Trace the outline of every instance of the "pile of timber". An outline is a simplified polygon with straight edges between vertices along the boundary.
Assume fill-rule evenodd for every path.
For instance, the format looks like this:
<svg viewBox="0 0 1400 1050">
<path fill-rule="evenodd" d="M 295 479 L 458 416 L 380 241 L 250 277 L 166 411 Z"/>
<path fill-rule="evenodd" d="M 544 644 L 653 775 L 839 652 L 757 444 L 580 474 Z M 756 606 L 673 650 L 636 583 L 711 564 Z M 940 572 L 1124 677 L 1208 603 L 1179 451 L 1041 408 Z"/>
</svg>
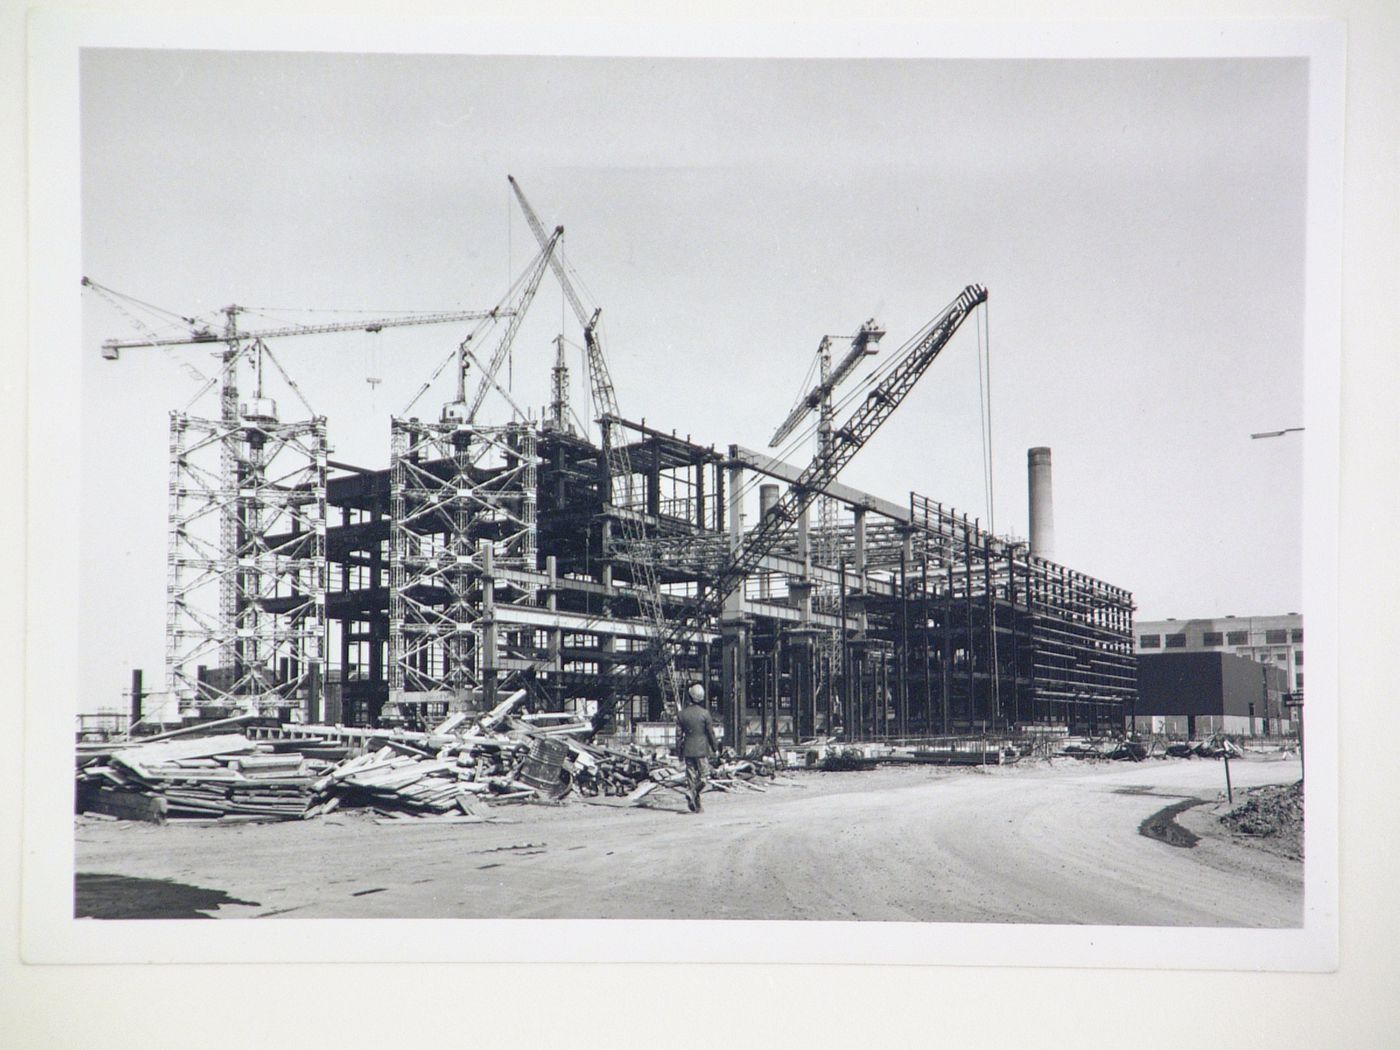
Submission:
<svg viewBox="0 0 1400 1050">
<path fill-rule="evenodd" d="M 333 766 L 328 757 L 312 757 L 292 748 L 302 741 L 257 742 L 237 733 L 212 736 L 134 743 L 82 761 L 78 773 L 77 805 L 80 812 L 97 812 L 129 819 L 203 818 L 252 817 L 267 819 L 300 819 L 313 814 L 316 782 Z M 334 754 L 334 748 L 320 747 L 322 755 Z"/>
<path fill-rule="evenodd" d="M 773 755 L 740 758 L 726 751 L 711 768 L 703 789 L 709 791 L 731 792 L 742 789 L 761 792 L 767 790 L 763 782 L 791 784 L 777 779 L 778 765 Z M 652 796 L 656 789 L 665 788 L 682 793 L 686 788 L 686 776 L 684 770 L 675 764 L 659 759 L 646 778 L 627 797 L 634 806 L 640 804 Z"/>
</svg>

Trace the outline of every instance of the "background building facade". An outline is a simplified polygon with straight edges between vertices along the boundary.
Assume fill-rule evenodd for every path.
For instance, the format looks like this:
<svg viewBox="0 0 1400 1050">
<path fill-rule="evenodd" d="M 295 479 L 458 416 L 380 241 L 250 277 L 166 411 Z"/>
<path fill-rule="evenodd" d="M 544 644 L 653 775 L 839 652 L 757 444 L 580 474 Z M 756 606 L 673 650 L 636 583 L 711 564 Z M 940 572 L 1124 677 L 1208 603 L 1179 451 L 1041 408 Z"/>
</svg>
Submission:
<svg viewBox="0 0 1400 1050">
<path fill-rule="evenodd" d="M 1220 733 L 1236 736 L 1273 736 L 1291 733 L 1290 711 L 1283 703 L 1285 676 L 1275 667 L 1225 652 L 1195 652 L 1154 653 L 1138 657 L 1138 697 L 1129 726 L 1138 734 L 1163 734 L 1171 738 L 1202 739 Z"/>
<path fill-rule="evenodd" d="M 1290 613 L 1280 615 L 1137 621 L 1135 635 L 1135 651 L 1140 654 L 1183 652 L 1221 652 L 1251 659 L 1282 671 L 1286 677 L 1286 691 L 1301 692 L 1304 688 L 1304 632 L 1302 614 Z"/>
</svg>

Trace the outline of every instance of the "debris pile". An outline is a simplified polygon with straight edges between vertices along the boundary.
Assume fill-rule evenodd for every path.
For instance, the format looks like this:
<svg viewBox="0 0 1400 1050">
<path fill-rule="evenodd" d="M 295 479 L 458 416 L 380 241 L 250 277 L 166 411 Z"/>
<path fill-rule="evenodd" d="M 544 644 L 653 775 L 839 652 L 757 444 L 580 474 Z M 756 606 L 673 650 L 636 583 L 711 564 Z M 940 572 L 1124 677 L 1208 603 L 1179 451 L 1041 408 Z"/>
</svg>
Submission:
<svg viewBox="0 0 1400 1050">
<path fill-rule="evenodd" d="M 1242 757 L 1243 751 L 1226 737 L 1217 737 L 1204 741 L 1192 741 L 1172 743 L 1165 747 L 1165 754 L 1169 757 L 1181 758 L 1202 757 L 1207 758 Z"/>
<path fill-rule="evenodd" d="M 818 765 L 822 771 L 864 771 L 874 769 L 876 765 L 876 758 L 867 757 L 861 749 L 852 747 L 836 749 L 829 749 Z"/>
<path fill-rule="evenodd" d="M 371 808 L 383 817 L 430 816 L 485 821 L 488 807 L 516 803 L 557 804 L 573 794 L 587 799 L 610 795 L 638 803 L 657 787 L 684 790 L 684 773 L 666 753 L 590 742 L 592 724 L 569 716 L 513 714 L 526 695 L 522 690 L 468 724 L 470 716 L 457 713 L 429 732 L 365 732 L 356 746 L 335 743 L 328 727 L 299 727 L 297 739 L 252 740 L 240 733 L 126 744 L 79 752 L 78 809 L 132 819 L 217 818 L 305 819 L 328 813 L 342 805 Z M 739 786 L 762 791 L 753 781 L 776 774 L 777 760 L 772 755 L 741 758 L 728 751 L 714 764 L 707 787 L 725 792 Z"/>
<path fill-rule="evenodd" d="M 1103 759 L 1123 761 L 1142 761 L 1150 755 L 1149 748 L 1138 740 L 1112 737 L 1105 739 L 1087 739 L 1079 737 L 1067 737 L 1055 753 L 1061 757 L 1069 757 L 1081 759 Z"/>
<path fill-rule="evenodd" d="M 1274 785 L 1251 789 L 1245 802 L 1221 817 L 1221 823 L 1235 833 L 1252 837 L 1270 839 L 1291 855 L 1301 857 L 1304 815 L 1303 782 L 1299 781 L 1291 785 Z"/>
</svg>

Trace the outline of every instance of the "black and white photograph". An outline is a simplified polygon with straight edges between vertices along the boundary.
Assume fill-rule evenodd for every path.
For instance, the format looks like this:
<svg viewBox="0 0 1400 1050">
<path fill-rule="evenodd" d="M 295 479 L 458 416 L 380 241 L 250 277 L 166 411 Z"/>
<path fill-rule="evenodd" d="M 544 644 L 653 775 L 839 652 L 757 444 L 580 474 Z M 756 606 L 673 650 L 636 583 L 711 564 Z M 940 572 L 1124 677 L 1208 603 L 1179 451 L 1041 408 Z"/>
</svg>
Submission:
<svg viewBox="0 0 1400 1050">
<path fill-rule="evenodd" d="M 94 49 L 82 55 L 84 354 L 75 914 L 80 917 L 745 919 L 1297 927 L 1303 920 L 1302 398 L 1308 71 L 1305 59 L 871 61 L 344 55 Z"/>
<path fill-rule="evenodd" d="M 63 618 L 41 624 L 30 647 L 52 658 L 44 740 L 66 740 L 44 900 L 69 904 L 39 953 L 103 961 L 319 959 L 420 957 L 400 920 L 426 920 L 421 958 L 949 962 L 1325 970 L 1335 965 L 1337 934 L 1336 438 L 1337 36 L 1294 28 L 1284 41 L 1053 48 L 821 49 L 414 47 L 185 42 L 80 46 L 74 64 L 76 237 L 54 269 L 76 345 L 61 348 L 69 421 L 30 422 L 64 448 L 62 527 L 36 539 L 67 554 L 38 590 L 68 591 Z"/>
</svg>

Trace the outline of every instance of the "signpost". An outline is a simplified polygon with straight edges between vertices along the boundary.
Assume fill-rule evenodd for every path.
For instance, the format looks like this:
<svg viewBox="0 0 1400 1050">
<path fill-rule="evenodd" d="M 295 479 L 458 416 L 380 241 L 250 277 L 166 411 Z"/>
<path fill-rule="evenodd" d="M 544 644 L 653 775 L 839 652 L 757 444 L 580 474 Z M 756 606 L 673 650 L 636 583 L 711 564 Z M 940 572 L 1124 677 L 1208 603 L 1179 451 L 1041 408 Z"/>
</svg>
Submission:
<svg viewBox="0 0 1400 1050">
<path fill-rule="evenodd" d="M 1288 709 L 1296 709 L 1296 719 L 1298 727 L 1299 751 L 1302 779 L 1305 779 L 1305 753 L 1303 719 L 1304 696 L 1303 691 L 1284 693 L 1282 700 L 1283 706 Z"/>
</svg>

